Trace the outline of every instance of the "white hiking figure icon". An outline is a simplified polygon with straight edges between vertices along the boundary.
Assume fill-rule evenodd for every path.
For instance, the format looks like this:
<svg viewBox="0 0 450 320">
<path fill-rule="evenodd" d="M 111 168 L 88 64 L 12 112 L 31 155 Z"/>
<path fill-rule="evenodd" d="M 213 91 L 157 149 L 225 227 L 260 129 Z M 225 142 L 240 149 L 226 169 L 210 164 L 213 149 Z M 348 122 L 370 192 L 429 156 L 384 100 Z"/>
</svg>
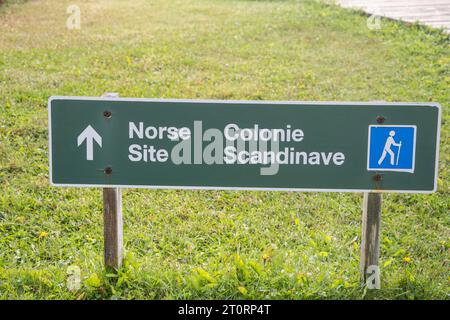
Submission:
<svg viewBox="0 0 450 320">
<path fill-rule="evenodd" d="M 391 148 L 392 145 L 398 147 L 398 151 L 396 165 L 398 165 L 398 162 L 400 154 L 401 145 L 402 145 L 401 141 L 398 143 L 396 143 L 393 137 L 395 136 L 395 132 L 396 131 L 392 130 L 389 132 L 389 136 L 387 139 L 381 156 L 379 160 L 378 161 L 378 165 L 381 165 L 385 159 L 387 154 L 389 154 L 390 158 L 390 163 L 392 166 L 394 165 L 395 155 Z"/>
</svg>

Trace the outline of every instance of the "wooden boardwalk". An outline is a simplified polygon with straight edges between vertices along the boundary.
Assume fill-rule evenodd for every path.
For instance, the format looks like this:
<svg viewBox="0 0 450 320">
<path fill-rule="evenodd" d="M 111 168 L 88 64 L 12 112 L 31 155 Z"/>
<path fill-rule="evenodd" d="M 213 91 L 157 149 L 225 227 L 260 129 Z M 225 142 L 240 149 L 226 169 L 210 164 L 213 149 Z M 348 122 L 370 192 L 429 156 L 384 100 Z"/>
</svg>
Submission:
<svg viewBox="0 0 450 320">
<path fill-rule="evenodd" d="M 360 9 L 368 13 L 408 22 L 416 22 L 437 28 L 443 28 L 446 33 L 450 33 L 450 0 L 336 0 L 336 3 L 343 7 Z"/>
</svg>

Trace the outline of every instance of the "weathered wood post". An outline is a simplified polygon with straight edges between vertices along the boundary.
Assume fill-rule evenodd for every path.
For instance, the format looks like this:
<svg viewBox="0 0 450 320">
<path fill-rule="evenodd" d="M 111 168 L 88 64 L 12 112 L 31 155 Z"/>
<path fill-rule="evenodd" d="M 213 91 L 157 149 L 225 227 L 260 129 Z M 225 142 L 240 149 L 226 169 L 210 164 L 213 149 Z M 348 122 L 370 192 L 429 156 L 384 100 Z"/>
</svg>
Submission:
<svg viewBox="0 0 450 320">
<path fill-rule="evenodd" d="M 380 240 L 381 208 L 382 197 L 381 193 L 364 193 L 363 207 L 362 224 L 361 256 L 360 265 L 360 271 L 361 281 L 366 284 L 369 274 L 372 285 L 367 287 L 370 289 L 379 288 L 380 281 L 379 262 Z"/>
<path fill-rule="evenodd" d="M 118 188 L 103 188 L 103 199 L 104 221 L 104 256 L 105 266 L 108 268 L 112 268 L 116 269 L 121 268 L 123 256 L 123 226 L 122 217 L 121 190 Z"/>
<path fill-rule="evenodd" d="M 103 188 L 103 206 L 104 228 L 104 255 L 105 267 L 108 268 L 118 269 L 122 266 L 123 254 L 123 231 L 122 208 L 121 190 L 118 188 Z M 101 97 L 118 97 L 118 93 L 106 93 Z"/>
</svg>

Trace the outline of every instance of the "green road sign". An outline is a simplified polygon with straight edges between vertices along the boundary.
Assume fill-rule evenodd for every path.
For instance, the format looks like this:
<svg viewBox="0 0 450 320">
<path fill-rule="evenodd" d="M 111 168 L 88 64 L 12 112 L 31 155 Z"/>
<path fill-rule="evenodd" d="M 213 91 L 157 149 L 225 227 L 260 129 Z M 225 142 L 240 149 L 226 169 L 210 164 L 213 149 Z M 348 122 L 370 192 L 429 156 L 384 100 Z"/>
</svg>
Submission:
<svg viewBox="0 0 450 320">
<path fill-rule="evenodd" d="M 436 191 L 437 179 L 440 118 L 440 106 L 436 104 L 382 103 L 273 102 L 249 101 L 215 101 L 64 97 L 53 97 L 49 99 L 50 180 L 52 185 L 63 186 L 169 188 L 198 189 L 250 189 L 271 190 L 360 192 L 369 191 L 429 193 Z"/>
</svg>

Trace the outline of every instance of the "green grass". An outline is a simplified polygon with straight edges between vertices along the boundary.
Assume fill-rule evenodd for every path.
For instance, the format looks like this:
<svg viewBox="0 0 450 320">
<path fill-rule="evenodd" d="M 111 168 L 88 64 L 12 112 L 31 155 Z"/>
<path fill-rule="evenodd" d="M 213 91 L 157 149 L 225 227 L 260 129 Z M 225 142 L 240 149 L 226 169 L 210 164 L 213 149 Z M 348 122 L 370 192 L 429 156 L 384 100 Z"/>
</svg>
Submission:
<svg viewBox="0 0 450 320">
<path fill-rule="evenodd" d="M 424 27 L 383 20 L 381 30 L 368 30 L 364 14 L 313 1 L 218 1 L 195 0 L 75 1 L 81 8 L 81 30 L 69 30 L 65 27 L 67 2 L 54 0 L 13 3 L 0 7 L 0 295 L 4 299 L 133 299 L 221 298 L 316 299 L 325 298 L 428 299 L 449 299 L 450 123 L 449 109 L 450 57 L 448 36 Z M 367 292 L 359 285 L 359 264 L 362 194 L 327 193 L 182 191 L 125 190 L 123 196 L 126 264 L 116 275 L 103 272 L 103 240 L 101 190 L 50 187 L 48 179 L 47 130 L 47 98 L 52 95 L 99 96 L 105 92 L 117 92 L 124 97 L 357 101 L 430 101 L 442 103 L 443 109 L 438 193 L 430 195 L 388 194 L 383 199 L 381 263 L 383 289 Z M 79 291 L 69 291 L 66 286 L 68 266 L 81 268 L 82 285 Z"/>
</svg>

